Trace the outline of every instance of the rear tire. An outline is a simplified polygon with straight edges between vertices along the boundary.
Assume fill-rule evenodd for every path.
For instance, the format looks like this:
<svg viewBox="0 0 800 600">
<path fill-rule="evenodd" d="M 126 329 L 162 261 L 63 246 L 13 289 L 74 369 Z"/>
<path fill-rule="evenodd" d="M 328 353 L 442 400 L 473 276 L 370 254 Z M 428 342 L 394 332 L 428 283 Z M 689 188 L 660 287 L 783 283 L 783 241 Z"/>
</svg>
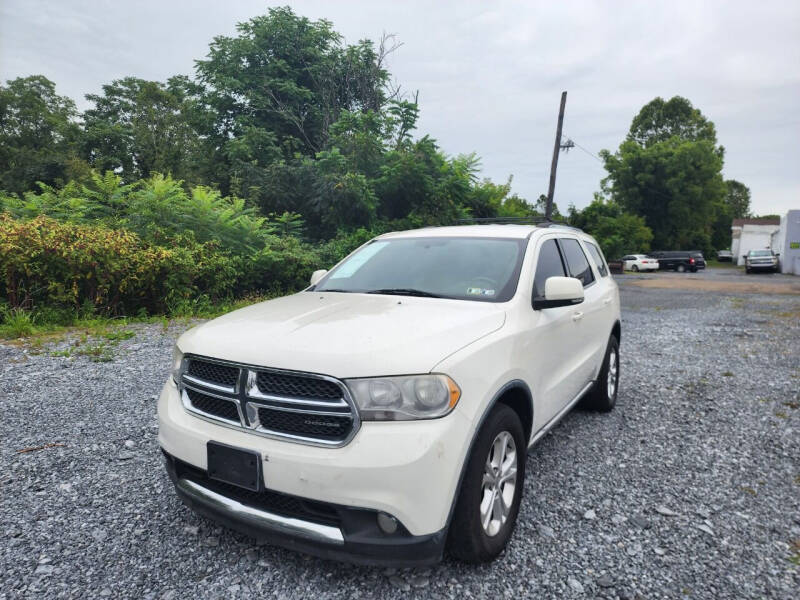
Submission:
<svg viewBox="0 0 800 600">
<path fill-rule="evenodd" d="M 610 412 L 615 406 L 618 393 L 620 368 L 619 357 L 619 346 L 617 338 L 612 334 L 609 340 L 601 369 L 596 382 L 592 389 L 587 395 L 583 403 L 586 408 L 602 412 Z"/>
<path fill-rule="evenodd" d="M 632 267 L 632 271 L 634 272 L 638 272 L 639 270 L 638 266 L 637 265 L 633 265 Z"/>
<path fill-rule="evenodd" d="M 495 559 L 505 548 L 516 524 L 523 489 L 527 447 L 522 424 L 516 412 L 505 404 L 497 404 L 492 410 L 479 432 L 468 460 L 448 534 L 447 549 L 452 556 L 468 563 L 484 563 Z"/>
<path fill-rule="evenodd" d="M 686 268 L 684 265 L 679 265 L 676 267 L 676 271 L 681 273 L 685 272 Z"/>
</svg>

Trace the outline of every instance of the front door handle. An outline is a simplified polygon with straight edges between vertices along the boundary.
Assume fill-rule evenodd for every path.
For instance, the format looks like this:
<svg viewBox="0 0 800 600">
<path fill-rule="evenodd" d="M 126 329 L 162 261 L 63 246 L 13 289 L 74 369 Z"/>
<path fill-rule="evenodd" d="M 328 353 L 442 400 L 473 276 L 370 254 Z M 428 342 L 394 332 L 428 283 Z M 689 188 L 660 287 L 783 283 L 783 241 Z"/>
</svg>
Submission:
<svg viewBox="0 0 800 600">
<path fill-rule="evenodd" d="M 572 319 L 575 323 L 583 318 L 583 312 L 576 312 L 572 315 Z"/>
</svg>

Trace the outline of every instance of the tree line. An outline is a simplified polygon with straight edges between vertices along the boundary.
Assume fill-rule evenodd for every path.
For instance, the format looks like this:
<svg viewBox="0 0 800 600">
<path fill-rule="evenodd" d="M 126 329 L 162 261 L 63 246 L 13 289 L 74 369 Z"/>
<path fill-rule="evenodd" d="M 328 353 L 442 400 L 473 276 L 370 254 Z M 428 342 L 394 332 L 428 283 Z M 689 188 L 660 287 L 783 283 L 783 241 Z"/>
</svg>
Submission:
<svg viewBox="0 0 800 600">
<path fill-rule="evenodd" d="M 197 61 L 194 77 L 179 75 L 160 83 L 127 76 L 103 86 L 101 93 L 86 95 L 91 106 L 80 114 L 72 100 L 57 93 L 54 83 L 41 75 L 13 79 L 0 88 L 0 303 L 30 308 L 47 305 L 119 313 L 185 310 L 186 303 L 263 290 L 279 292 L 298 288 L 311 268 L 328 266 L 374 234 L 393 229 L 453 223 L 468 217 L 530 217 L 544 213 L 544 196 L 531 203 L 511 192 L 511 179 L 501 184 L 477 177 L 481 165 L 476 154 L 446 155 L 433 138 L 416 133 L 419 101 L 393 84 L 385 59 L 397 46 L 392 37 L 347 44 L 326 20 L 310 21 L 284 6 L 238 25 L 236 35 L 214 37 L 206 57 Z M 610 257 L 655 248 L 724 248 L 729 244 L 731 218 L 749 213 L 749 190 L 741 183 L 721 179 L 724 149 L 717 144 L 714 125 L 684 98 L 654 99 L 634 118 L 629 134 L 615 153 L 600 153 L 608 173 L 592 203 L 582 211 L 571 207 L 561 218 L 594 234 Z M 137 248 L 154 262 L 129 273 L 119 255 Z M 166 269 L 174 261 L 167 287 L 140 272 Z M 103 268 L 110 279 L 102 286 L 95 285 Z M 241 277 L 245 269 L 256 269 L 259 276 Z M 114 286 L 128 291 L 113 296 Z"/>
</svg>

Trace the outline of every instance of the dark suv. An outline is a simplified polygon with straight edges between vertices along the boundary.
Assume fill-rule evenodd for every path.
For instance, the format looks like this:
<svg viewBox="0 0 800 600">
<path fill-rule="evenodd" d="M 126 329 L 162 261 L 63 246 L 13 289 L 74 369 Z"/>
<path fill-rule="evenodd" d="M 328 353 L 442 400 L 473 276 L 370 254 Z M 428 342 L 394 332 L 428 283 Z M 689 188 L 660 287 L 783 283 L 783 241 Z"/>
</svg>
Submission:
<svg viewBox="0 0 800 600">
<path fill-rule="evenodd" d="M 688 271 L 695 272 L 706 267 L 706 263 L 701 252 L 695 251 L 657 251 L 649 254 L 648 256 L 658 259 L 659 263 L 659 270 L 674 270 L 678 272 L 683 272 Z"/>
</svg>

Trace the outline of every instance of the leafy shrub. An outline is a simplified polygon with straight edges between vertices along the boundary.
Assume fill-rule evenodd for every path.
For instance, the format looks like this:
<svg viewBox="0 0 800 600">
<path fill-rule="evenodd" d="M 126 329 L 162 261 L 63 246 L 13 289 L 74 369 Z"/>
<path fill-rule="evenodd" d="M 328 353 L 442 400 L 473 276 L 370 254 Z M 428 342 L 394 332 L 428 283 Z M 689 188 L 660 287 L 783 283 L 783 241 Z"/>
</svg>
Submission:
<svg viewBox="0 0 800 600">
<path fill-rule="evenodd" d="M 174 251 L 145 244 L 135 233 L 103 227 L 58 222 L 44 215 L 28 221 L 17 221 L 4 214 L 0 218 L 0 292 L 12 307 L 30 309 L 36 306 L 63 306 L 79 310 L 84 302 L 89 302 L 94 309 L 114 315 L 141 305 L 154 310 L 160 309 L 165 294 L 164 283 L 168 277 Z"/>
</svg>

